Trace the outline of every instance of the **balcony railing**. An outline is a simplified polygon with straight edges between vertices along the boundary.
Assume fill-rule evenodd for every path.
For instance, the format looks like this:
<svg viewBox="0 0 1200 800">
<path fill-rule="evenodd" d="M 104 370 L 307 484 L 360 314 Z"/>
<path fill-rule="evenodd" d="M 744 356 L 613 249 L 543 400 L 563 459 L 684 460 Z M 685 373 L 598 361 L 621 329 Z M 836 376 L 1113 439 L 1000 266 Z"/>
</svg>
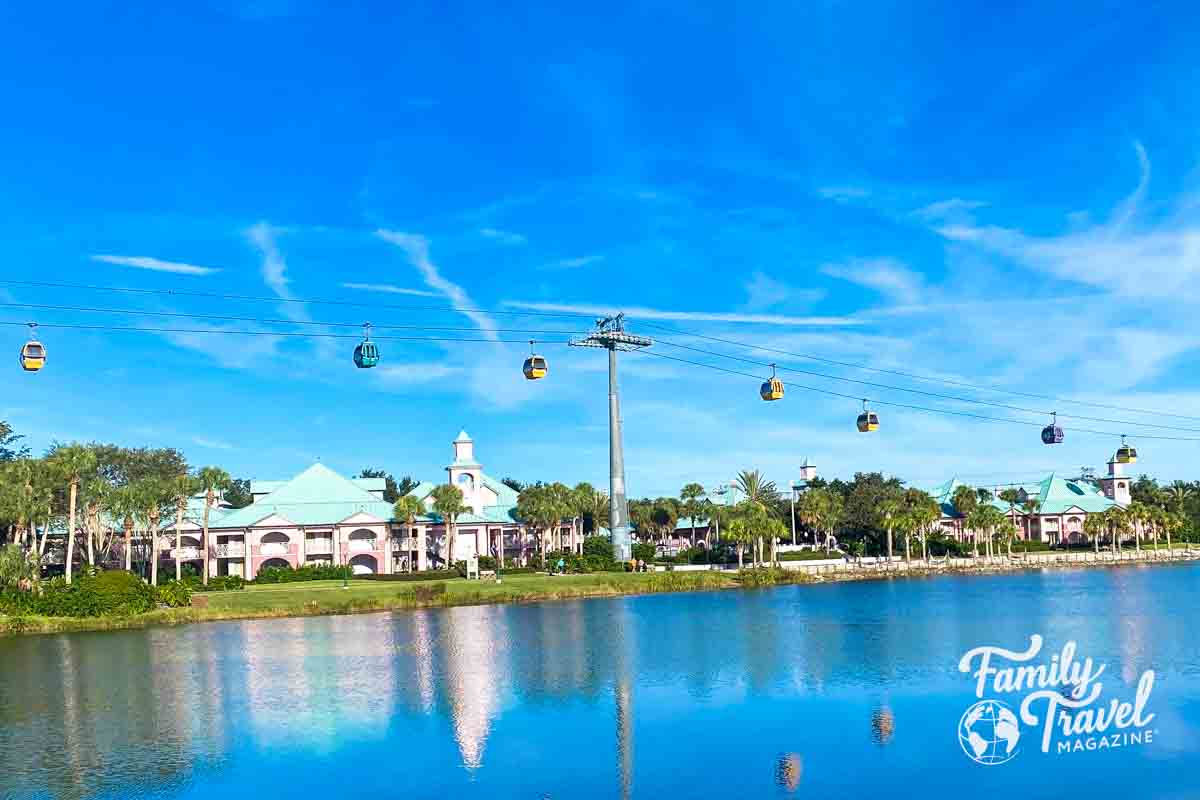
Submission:
<svg viewBox="0 0 1200 800">
<path fill-rule="evenodd" d="M 201 548 L 193 546 L 187 547 L 173 548 L 167 552 L 167 557 L 172 559 L 177 558 L 181 560 L 193 560 L 201 558 Z"/>
<path fill-rule="evenodd" d="M 237 557 L 244 557 L 246 551 L 244 542 L 232 542 L 228 543 L 220 543 L 214 546 L 215 555 L 220 558 Z"/>
<path fill-rule="evenodd" d="M 333 550 L 333 544 L 332 539 L 308 539 L 305 544 L 305 550 L 306 554 L 332 554 Z"/>
</svg>

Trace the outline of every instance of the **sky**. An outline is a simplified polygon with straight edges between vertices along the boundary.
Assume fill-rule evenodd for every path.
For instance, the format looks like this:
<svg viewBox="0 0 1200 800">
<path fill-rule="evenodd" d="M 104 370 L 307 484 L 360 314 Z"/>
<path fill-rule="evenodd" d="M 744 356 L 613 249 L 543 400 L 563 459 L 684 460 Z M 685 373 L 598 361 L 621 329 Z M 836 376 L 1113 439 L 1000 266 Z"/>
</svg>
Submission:
<svg viewBox="0 0 1200 800">
<path fill-rule="evenodd" d="M 784 485 L 806 457 L 828 478 L 878 469 L 924 487 L 952 477 L 993 484 L 1105 465 L 1125 431 L 1141 453 L 1136 470 L 1164 479 L 1197 479 L 1196 441 L 1153 440 L 1150 435 L 1200 438 L 1200 171 L 1200 18 L 1187 3 L 967 3 L 546 4 L 247 2 L 231 0 L 176 8 L 133 2 L 115 5 L 9 4 L 0 9 L 0 105 L 0 279 L 194 293 L 123 293 L 0 282 L 0 323 L 37 321 L 50 360 L 36 376 L 12 366 L 0 389 L 0 414 L 39 451 L 53 441 L 102 440 L 133 446 L 179 446 L 194 465 L 220 464 L 240 478 L 286 479 L 316 460 L 347 474 L 368 466 L 439 481 L 459 429 L 469 430 L 486 471 L 498 477 L 608 484 L 606 354 L 559 344 L 617 310 L 655 346 L 619 359 L 629 494 L 674 496 L 687 481 L 713 486 L 751 468 Z M 360 371 L 350 362 L 355 339 L 285 336 L 298 331 L 352 336 L 368 320 L 379 337 L 475 339 L 471 342 L 380 339 L 381 365 Z M 1117 421 L 1061 419 L 1067 442 L 1043 447 L 1037 430 L 1053 411 Z M 1010 395 L 805 359 L 795 354 L 1052 398 Z M 532 337 L 551 365 L 547 379 L 527 383 L 520 373 Z M 756 395 L 774 360 L 789 387 L 784 401 L 764 404 Z M 875 400 L 882 430 L 862 436 L 853 425 L 864 396 Z M 1024 426 L 882 405 L 889 402 L 1023 421 Z M 906 388 L 1013 405 L 1032 413 L 906 393 Z M 0 332 L 15 355 L 28 332 L 6 323 Z M 57 324 L 173 329 L 154 333 L 53 327 Z M 1077 406 L 1065 399 L 1161 413 Z M 733 374 L 660 357 L 721 365 Z"/>
</svg>

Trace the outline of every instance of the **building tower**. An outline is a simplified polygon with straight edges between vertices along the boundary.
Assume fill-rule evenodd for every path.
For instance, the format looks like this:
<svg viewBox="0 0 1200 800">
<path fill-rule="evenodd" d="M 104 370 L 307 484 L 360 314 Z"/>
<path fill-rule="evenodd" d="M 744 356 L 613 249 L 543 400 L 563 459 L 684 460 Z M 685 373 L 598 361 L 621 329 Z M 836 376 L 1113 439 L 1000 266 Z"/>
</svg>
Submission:
<svg viewBox="0 0 1200 800">
<path fill-rule="evenodd" d="M 1122 507 L 1127 507 L 1131 501 L 1130 479 L 1122 473 L 1124 465 L 1118 462 L 1114 453 L 1107 463 L 1108 474 L 1099 480 L 1100 487 L 1104 495 Z"/>
<path fill-rule="evenodd" d="M 480 490 L 482 466 L 475 459 L 473 448 L 473 441 L 466 431 L 462 430 L 453 442 L 454 454 L 454 461 L 446 467 L 449 483 L 459 488 L 464 498 L 464 502 L 477 515 L 481 513 L 483 504 Z"/>
</svg>

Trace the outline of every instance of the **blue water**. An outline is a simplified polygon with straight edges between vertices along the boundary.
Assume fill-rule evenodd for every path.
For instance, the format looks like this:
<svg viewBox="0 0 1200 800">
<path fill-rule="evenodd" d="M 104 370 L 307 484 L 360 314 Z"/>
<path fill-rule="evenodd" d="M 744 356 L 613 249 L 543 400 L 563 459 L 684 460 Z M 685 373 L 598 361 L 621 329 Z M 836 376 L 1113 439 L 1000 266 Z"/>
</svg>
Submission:
<svg viewBox="0 0 1200 800">
<path fill-rule="evenodd" d="M 1200 566 L 1161 566 L 856 583 L 305 619 L 211 624 L 172 629 L 0 639 L 0 796 L 7 798 L 219 798 L 372 797 L 602 798 L 857 797 L 911 792 L 926 797 L 1181 798 L 1200 793 Z M 1011 761 L 979 766 L 960 747 L 959 719 L 976 700 L 974 679 L 957 671 L 963 652 L 985 644 L 1023 651 L 1034 633 L 1045 638 L 1044 660 L 1070 640 L 1100 665 L 1104 699 L 1132 700 L 1139 676 L 1150 668 L 1157 674 L 1145 711 L 1154 714 L 1151 743 L 1076 753 L 1041 753 L 1040 730 L 1023 726 Z M 1001 697 L 1015 709 L 1021 696 Z"/>
</svg>

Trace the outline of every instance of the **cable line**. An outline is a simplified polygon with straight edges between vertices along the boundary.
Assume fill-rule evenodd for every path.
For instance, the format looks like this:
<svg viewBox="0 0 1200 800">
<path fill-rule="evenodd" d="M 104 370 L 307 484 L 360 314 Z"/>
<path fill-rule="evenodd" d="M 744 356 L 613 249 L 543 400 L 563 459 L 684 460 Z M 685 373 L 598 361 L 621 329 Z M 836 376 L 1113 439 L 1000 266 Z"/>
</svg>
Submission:
<svg viewBox="0 0 1200 800">
<path fill-rule="evenodd" d="M 1041 427 L 1041 423 L 1028 421 L 994 417 L 966 412 L 935 408 L 860 397 L 823 388 L 789 382 L 786 386 L 859 402 L 866 399 L 875 404 L 885 406 L 936 414 L 943 414 L 970 418 L 994 423 Z M 752 373 L 740 371 L 692 360 L 667 355 L 649 350 L 639 350 L 638 352 L 657 357 L 738 376 L 751 378 L 758 382 L 762 377 Z M 1192 437 L 1177 437 L 1162 435 L 1145 435 L 1139 434 L 1137 438 L 1158 440 L 1188 442 L 1198 442 L 1200 438 Z M 1114 432 L 1072 427 L 1070 431 L 1117 438 L 1122 435 Z"/>
<path fill-rule="evenodd" d="M 113 292 L 129 294 L 299 304 L 310 304 L 401 311 L 433 311 L 445 313 L 467 312 L 514 317 L 539 317 L 594 320 L 593 314 L 528 310 L 512 311 L 463 306 L 382 304 L 315 298 L 284 298 L 273 296 L 226 294 L 191 290 L 120 287 L 64 282 L 0 279 L 2 285 Z M 744 348 L 843 367 L 943 385 L 1080 406 L 1200 422 L 1198 416 L 1085 401 L 991 386 L 838 360 L 807 353 L 800 353 L 696 332 L 640 319 L 640 325 L 672 333 Z M 840 380 L 964 402 L 1010 409 L 1027 413 L 1047 414 L 1052 412 L 1038 411 L 981 400 L 948 396 L 816 373 L 804 373 L 835 380 Z M 1182 428 L 1151 423 L 1142 423 L 1059 413 L 1063 417 L 1116 424 L 1195 432 L 1200 429 Z M 347 326 L 352 323 L 328 323 L 288 320 L 259 320 L 251 318 L 210 316 L 206 318 L 233 321 L 252 321 L 273 324 L 324 325 L 331 327 Z M 476 329 L 469 328 L 391 325 L 380 325 L 381 328 L 455 331 Z M 148 315 L 205 318 L 200 315 L 164 312 L 138 312 L 108 309 L 109 313 L 143 313 Z M 500 332 L 546 333 L 562 336 L 571 332 L 506 329 L 495 329 Z M 49 306 L 11 303 L 8 307 L 53 308 Z M 97 311 L 102 309 L 63 306 L 60 310 Z M 725 358 L 738 358 L 729 354 L 698 351 Z M 686 346 L 663 340 L 665 344 L 678 347 Z M 791 371 L 804 372 L 792 367 Z"/>
<path fill-rule="evenodd" d="M 361 335 L 299 331 L 264 331 L 142 327 L 128 327 L 64 323 L 38 323 L 38 328 L 88 330 L 121 332 L 176 333 L 222 335 L 236 335 L 305 338 L 346 339 L 361 339 Z M 486 343 L 527 344 L 529 339 L 505 339 L 417 336 L 385 336 L 373 338 L 391 341 L 471 342 Z M 567 344 L 567 340 L 552 340 L 538 339 L 538 344 Z M 28 323 L 7 321 L 0 321 L 2 325 L 27 327 Z"/>
<path fill-rule="evenodd" d="M 996 402 L 952 395 L 828 374 L 792 367 L 784 367 L 730 354 L 717 352 L 681 344 L 658 338 L 656 343 L 713 356 L 761 366 L 768 366 L 783 372 L 790 372 L 877 388 L 905 392 L 945 400 L 989 406 L 1024 413 L 1048 416 L 1056 412 L 1032 409 Z M 1125 420 L 1056 413 L 1060 417 L 1109 424 L 1144 427 L 1194 433 L 1200 433 L 1200 429 Z"/>
<path fill-rule="evenodd" d="M 264 324 L 279 324 L 334 327 L 362 328 L 362 322 L 338 322 L 280 319 L 145 310 L 104 308 L 73 306 L 0 302 L 0 307 L 131 315 L 139 315 L 224 321 L 249 322 Z M 372 323 L 372 327 L 382 329 L 399 329 L 445 331 L 480 331 L 479 326 L 444 326 L 381 324 Z M 516 328 L 490 328 L 495 332 L 564 335 L 573 335 L 577 332 L 573 330 L 547 330 Z"/>
<path fill-rule="evenodd" d="M 73 283 L 0 279 L 0 285 L 39 287 L 43 288 L 76 289 L 146 295 L 159 295 L 177 297 L 194 297 L 210 299 L 256 301 L 263 302 L 326 305 L 408 311 L 473 312 L 495 315 L 552 317 L 594 320 L 594 315 L 578 313 L 535 311 L 505 311 L 455 305 L 408 305 L 371 303 L 315 298 L 284 298 L 276 296 L 242 295 L 171 289 L 152 289 L 129 287 L 115 287 Z"/>
<path fill-rule="evenodd" d="M 1092 402 L 1013 390 L 930 376 L 879 367 L 872 367 L 861 364 L 752 344 L 747 342 L 712 336 L 650 322 L 643 319 L 639 321 L 641 325 L 673 333 L 760 351 L 773 353 L 866 371 L 894 375 L 911 379 L 983 391 L 1104 409 L 1198 421 L 1200 416 L 1196 416 Z"/>
</svg>

